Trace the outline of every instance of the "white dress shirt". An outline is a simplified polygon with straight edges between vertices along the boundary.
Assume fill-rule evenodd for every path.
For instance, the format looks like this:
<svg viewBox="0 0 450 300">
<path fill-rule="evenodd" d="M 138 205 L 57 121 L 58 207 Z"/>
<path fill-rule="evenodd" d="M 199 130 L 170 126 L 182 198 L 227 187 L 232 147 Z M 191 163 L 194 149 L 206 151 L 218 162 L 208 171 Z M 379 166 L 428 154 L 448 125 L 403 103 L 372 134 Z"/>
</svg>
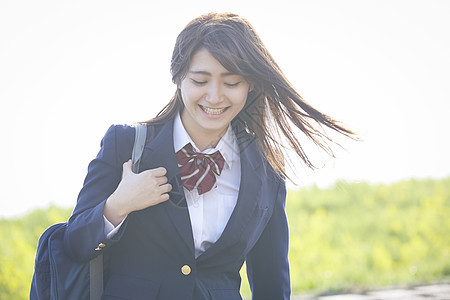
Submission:
<svg viewBox="0 0 450 300">
<path fill-rule="evenodd" d="M 210 191 L 200 195 L 195 187 L 191 192 L 184 188 L 187 203 L 193 232 L 195 251 L 195 256 L 197 257 L 209 248 L 213 244 L 217 241 L 223 232 L 236 204 L 240 185 L 241 174 L 239 148 L 237 144 L 236 137 L 230 125 L 227 131 L 220 140 L 215 148 L 207 149 L 201 152 L 210 154 L 219 150 L 225 161 L 224 167 L 220 176 L 216 176 L 216 182 L 217 186 Z M 188 143 L 191 143 L 195 151 L 200 152 L 198 148 L 192 140 L 183 125 L 179 114 L 174 121 L 174 149 L 176 153 Z"/>
<path fill-rule="evenodd" d="M 207 149 L 201 152 L 209 154 L 219 150 L 225 161 L 224 167 L 220 176 L 216 176 L 216 187 L 210 191 L 203 194 L 199 195 L 196 188 L 190 191 L 183 187 L 189 212 L 193 234 L 195 251 L 196 258 L 205 251 L 220 238 L 236 205 L 240 185 L 241 173 L 239 149 L 234 132 L 230 125 L 227 131 L 218 143 L 216 147 Z M 175 153 L 189 143 L 194 147 L 194 150 L 200 152 L 197 147 L 188 134 L 183 125 L 179 113 L 174 120 L 173 132 L 174 146 Z M 111 238 L 116 234 L 123 222 L 115 227 L 105 218 L 105 234 L 107 238 Z"/>
</svg>

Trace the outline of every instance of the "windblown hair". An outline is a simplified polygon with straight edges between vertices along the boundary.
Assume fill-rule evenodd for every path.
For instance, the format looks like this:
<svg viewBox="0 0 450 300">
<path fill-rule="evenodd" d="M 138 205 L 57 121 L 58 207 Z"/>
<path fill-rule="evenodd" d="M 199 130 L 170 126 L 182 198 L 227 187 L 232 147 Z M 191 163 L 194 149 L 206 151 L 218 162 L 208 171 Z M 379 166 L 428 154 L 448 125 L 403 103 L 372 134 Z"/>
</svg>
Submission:
<svg viewBox="0 0 450 300">
<path fill-rule="evenodd" d="M 204 48 L 229 71 L 241 75 L 253 86 L 253 90 L 249 93 L 244 107 L 231 123 L 240 123 L 257 141 L 261 154 L 265 156 L 270 165 L 280 176 L 287 177 L 285 165 L 285 150 L 289 149 L 294 151 L 309 168 L 316 168 L 308 157 L 293 129 L 298 129 L 302 132 L 317 145 L 332 156 L 333 152 L 326 142 L 334 142 L 323 130 L 324 126 L 348 137 L 354 137 L 354 133 L 331 118 L 315 109 L 304 101 L 296 90 L 286 78 L 249 22 L 236 14 L 228 13 L 211 13 L 199 17 L 190 22 L 178 36 L 172 56 L 171 66 L 172 80 L 178 87 L 188 72 L 191 58 L 199 49 Z M 161 124 L 174 117 L 177 113 L 182 111 L 184 107 L 179 87 L 171 100 L 156 117 L 146 122 L 148 124 Z"/>
</svg>

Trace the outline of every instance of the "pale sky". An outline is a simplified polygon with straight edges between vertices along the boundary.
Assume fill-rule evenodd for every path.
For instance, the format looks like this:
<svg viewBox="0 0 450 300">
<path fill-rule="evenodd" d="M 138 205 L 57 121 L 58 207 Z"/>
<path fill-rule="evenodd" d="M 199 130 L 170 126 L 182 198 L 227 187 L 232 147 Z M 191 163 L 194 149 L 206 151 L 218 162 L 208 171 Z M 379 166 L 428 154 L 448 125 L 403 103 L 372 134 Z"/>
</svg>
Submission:
<svg viewBox="0 0 450 300">
<path fill-rule="evenodd" d="M 286 1 L 165 1 L 160 4 L 156 1 L 58 1 L 4 0 L 0 2 L 0 119 L 2 143 L 0 154 L 3 159 L 1 181 L 0 217 L 19 215 L 50 203 L 70 207 L 74 205 L 85 176 L 88 164 L 97 155 L 101 138 L 112 123 L 133 123 L 151 118 L 167 103 L 174 91 L 169 70 L 171 55 L 176 36 L 191 19 L 210 11 L 230 11 L 240 14 L 251 22 L 288 78 L 310 104 L 346 124 L 359 133 L 364 141 L 356 143 L 345 140 L 346 152 L 342 151 L 320 171 L 299 173 L 301 187 L 313 184 L 326 186 L 338 179 L 388 183 L 411 178 L 441 178 L 450 175 L 450 150 L 448 116 L 450 103 L 450 1 L 440 0 L 406 1 L 334 1 Z"/>
</svg>

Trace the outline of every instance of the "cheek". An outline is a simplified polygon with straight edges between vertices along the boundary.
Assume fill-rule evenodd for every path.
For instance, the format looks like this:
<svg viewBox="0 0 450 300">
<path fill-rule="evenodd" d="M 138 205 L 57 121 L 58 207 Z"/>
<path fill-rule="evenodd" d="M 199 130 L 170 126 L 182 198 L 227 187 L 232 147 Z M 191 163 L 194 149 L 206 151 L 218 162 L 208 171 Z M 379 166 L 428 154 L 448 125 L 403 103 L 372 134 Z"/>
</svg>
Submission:
<svg viewBox="0 0 450 300">
<path fill-rule="evenodd" d="M 190 105 L 188 104 L 194 103 L 201 97 L 201 93 L 198 92 L 198 90 L 186 87 L 182 88 L 181 89 L 181 94 L 183 102 L 186 105 Z"/>
<path fill-rule="evenodd" d="M 248 96 L 248 92 L 247 90 L 243 90 L 236 93 L 233 98 L 234 105 L 241 108 L 245 105 L 246 100 Z"/>
</svg>

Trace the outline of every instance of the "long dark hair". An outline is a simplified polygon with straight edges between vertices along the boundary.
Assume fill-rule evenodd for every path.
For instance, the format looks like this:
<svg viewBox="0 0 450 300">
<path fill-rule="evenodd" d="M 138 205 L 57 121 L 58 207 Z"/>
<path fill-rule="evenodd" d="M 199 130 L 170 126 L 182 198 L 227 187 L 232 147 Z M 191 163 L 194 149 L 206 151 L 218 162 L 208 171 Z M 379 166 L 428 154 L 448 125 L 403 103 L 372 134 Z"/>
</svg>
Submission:
<svg viewBox="0 0 450 300">
<path fill-rule="evenodd" d="M 326 142 L 334 142 L 325 131 L 322 125 L 334 131 L 349 137 L 355 137 L 354 133 L 331 118 L 315 109 L 304 100 L 286 78 L 266 48 L 250 23 L 240 16 L 230 13 L 210 13 L 199 17 L 191 21 L 178 36 L 172 56 L 171 66 L 172 80 L 179 87 L 181 82 L 187 74 L 193 54 L 201 48 L 205 48 L 229 71 L 241 75 L 253 86 L 253 90 L 249 93 L 244 107 L 231 123 L 238 122 L 244 126 L 246 131 L 254 136 L 261 152 L 275 171 L 281 176 L 287 177 L 285 165 L 285 149 L 292 149 L 309 168 L 316 168 L 307 155 L 294 130 L 298 129 L 317 145 L 332 156 L 333 152 Z M 174 117 L 177 113 L 182 111 L 184 106 L 179 88 L 171 100 L 156 117 L 145 123 L 151 124 L 161 124 Z"/>
</svg>

